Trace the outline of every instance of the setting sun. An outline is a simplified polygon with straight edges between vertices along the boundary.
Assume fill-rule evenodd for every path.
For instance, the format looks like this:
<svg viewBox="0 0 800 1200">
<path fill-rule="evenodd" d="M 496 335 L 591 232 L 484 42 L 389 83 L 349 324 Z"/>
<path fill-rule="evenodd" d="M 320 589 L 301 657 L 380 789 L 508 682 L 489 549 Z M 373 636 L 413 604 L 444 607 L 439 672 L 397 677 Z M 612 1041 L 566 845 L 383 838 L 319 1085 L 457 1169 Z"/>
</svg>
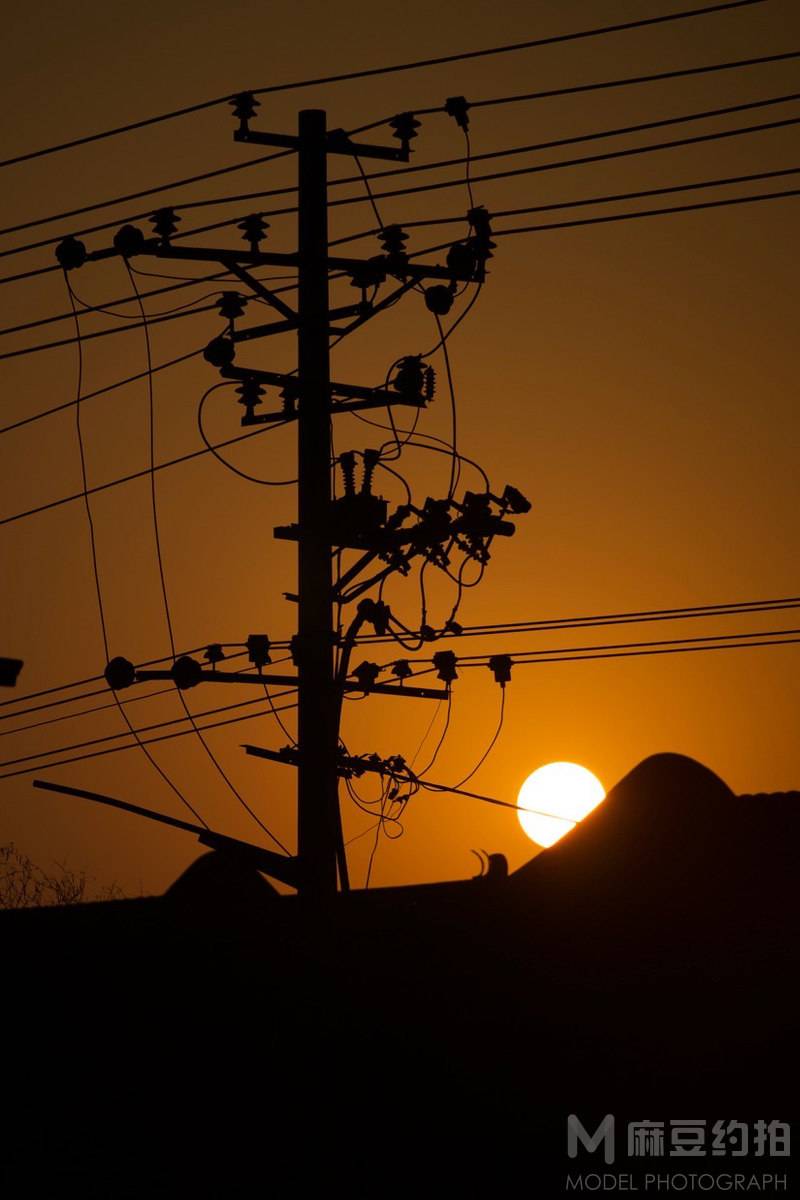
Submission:
<svg viewBox="0 0 800 1200">
<path fill-rule="evenodd" d="M 605 790 L 595 775 L 585 767 L 569 762 L 554 762 L 538 768 L 523 783 L 518 798 L 520 823 L 527 836 L 539 845 L 546 848 L 552 846 L 600 803 L 605 797 Z"/>
</svg>

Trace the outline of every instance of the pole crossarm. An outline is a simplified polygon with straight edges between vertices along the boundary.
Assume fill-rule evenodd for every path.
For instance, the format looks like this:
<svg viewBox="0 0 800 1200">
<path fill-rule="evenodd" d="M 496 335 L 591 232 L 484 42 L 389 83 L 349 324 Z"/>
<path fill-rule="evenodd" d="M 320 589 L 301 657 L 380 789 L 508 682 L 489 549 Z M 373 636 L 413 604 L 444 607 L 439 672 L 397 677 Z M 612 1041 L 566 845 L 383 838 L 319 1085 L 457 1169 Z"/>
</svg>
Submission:
<svg viewBox="0 0 800 1200">
<path fill-rule="evenodd" d="M 404 760 L 398 757 L 387 760 L 380 759 L 377 755 L 355 757 L 340 751 L 338 759 L 338 772 L 343 777 L 359 777 L 365 773 L 372 773 L 384 775 L 390 774 L 406 783 L 414 783 L 414 778 Z M 287 765 L 297 766 L 299 762 L 299 751 L 294 747 L 286 746 L 277 751 L 250 744 L 243 744 L 241 748 L 250 756 L 262 758 Z"/>
<path fill-rule="evenodd" d="M 378 158 L 392 162 L 408 162 L 410 157 L 410 145 L 420 125 L 413 113 L 399 113 L 390 123 L 400 143 L 396 146 L 376 145 L 370 142 L 353 142 L 346 130 L 326 130 L 323 141 L 325 155 L 340 154 L 353 158 Z M 270 130 L 254 130 L 248 125 L 260 104 L 252 92 L 244 91 L 229 101 L 239 124 L 234 132 L 234 141 L 263 146 L 277 146 L 283 150 L 301 151 L 302 147 L 302 134 L 276 133 Z"/>
<path fill-rule="evenodd" d="M 352 408 L 399 406 L 424 407 L 426 402 L 424 396 L 407 396 L 395 391 L 353 384 L 331 381 L 329 387 L 331 399 L 338 397 L 356 400 L 362 400 L 369 403 L 345 407 L 341 405 L 334 406 L 334 411 L 348 411 Z M 288 385 L 300 396 L 303 390 L 302 385 L 295 376 L 264 370 L 229 366 L 221 369 L 220 374 L 227 379 L 243 381 L 252 380 L 283 389 Z"/>
<path fill-rule="evenodd" d="M 180 690 L 185 690 L 203 683 L 216 683 L 240 685 L 261 686 L 273 684 L 298 688 L 299 677 L 279 674 L 247 674 L 235 672 L 222 672 L 203 669 L 196 663 L 197 670 L 188 675 L 180 676 L 174 670 L 148 669 L 135 671 L 135 682 L 162 681 L 173 681 Z M 402 684 L 390 684 L 372 683 L 367 686 L 357 681 L 346 680 L 341 686 L 345 692 L 377 693 L 386 695 L 441 700 L 447 698 L 448 693 L 444 689 L 413 687 Z"/>
<path fill-rule="evenodd" d="M 300 252 L 279 252 L 251 249 L 176 245 L 167 239 L 145 238 L 136 227 L 126 226 L 115 239 L 115 244 L 126 229 L 138 233 L 141 240 L 124 249 L 117 245 L 89 251 L 75 238 L 65 239 L 57 248 L 56 255 L 64 270 L 74 270 L 88 262 L 98 262 L 115 257 L 130 258 L 149 255 L 165 260 L 215 262 L 235 274 L 239 267 L 275 266 L 283 268 L 300 269 Z M 479 270 L 474 264 L 462 266 L 412 262 L 405 258 L 399 261 L 390 255 L 380 255 L 367 259 L 337 256 L 324 253 L 322 263 L 330 271 L 352 276 L 360 274 L 365 268 L 378 269 L 402 281 L 410 280 L 412 285 L 426 279 L 436 279 L 465 283 L 480 281 Z M 68 255 L 62 250 L 69 243 Z"/>
<path fill-rule="evenodd" d="M 375 144 L 354 142 L 343 130 L 330 130 L 327 136 L 326 148 L 328 153 L 345 155 L 353 157 L 377 159 L 398 162 L 409 162 L 409 151 L 399 147 L 380 146 Z M 250 130 L 243 132 L 237 130 L 234 134 L 234 140 L 238 142 L 278 147 L 296 151 L 299 147 L 299 138 L 295 136 L 271 132 Z"/>
<path fill-rule="evenodd" d="M 231 272 L 256 293 L 264 299 L 294 325 L 297 321 L 297 313 L 260 280 L 250 274 L 244 267 L 237 263 L 232 265 Z"/>
</svg>

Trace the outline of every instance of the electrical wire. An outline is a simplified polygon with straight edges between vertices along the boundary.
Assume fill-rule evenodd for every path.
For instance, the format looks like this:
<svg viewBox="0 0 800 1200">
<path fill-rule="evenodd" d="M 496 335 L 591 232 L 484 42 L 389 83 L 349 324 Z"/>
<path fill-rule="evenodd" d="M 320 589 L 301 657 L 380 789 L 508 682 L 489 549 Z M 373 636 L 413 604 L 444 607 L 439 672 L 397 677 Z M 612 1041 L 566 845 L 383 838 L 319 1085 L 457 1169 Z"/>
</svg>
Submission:
<svg viewBox="0 0 800 1200">
<path fill-rule="evenodd" d="M 147 365 L 148 401 L 148 427 L 149 471 L 152 521 L 163 608 L 171 654 L 174 660 L 176 656 L 176 644 L 166 581 L 166 574 L 161 539 L 157 497 L 155 466 L 155 421 L 154 392 L 149 325 L 133 273 L 128 269 L 131 286 L 138 301 L 145 344 Z M 181 689 L 176 689 L 181 704 L 203 750 L 232 795 L 267 837 L 286 853 L 290 854 L 289 850 L 261 819 L 248 803 L 230 778 L 207 742 L 192 713 Z"/>
<path fill-rule="evenodd" d="M 132 749 L 141 748 L 154 744 L 186 736 L 194 736 L 194 730 L 190 728 L 133 743 L 127 746 L 109 748 L 33 767 L 20 769 L 0 775 L 0 779 L 9 778 L 28 774 L 41 770 L 53 768 Z M 211 723 L 202 727 L 203 731 L 214 729 L 248 720 L 263 719 L 263 712 L 238 716 Z M 279 713 L 296 707 L 296 702 L 279 707 Z M 133 730 L 134 737 L 137 731 Z"/>
<path fill-rule="evenodd" d="M 110 660 L 109 643 L 98 563 L 96 537 L 89 496 L 86 462 L 81 423 L 81 402 L 83 370 L 83 348 L 80 336 L 80 323 L 76 303 L 65 271 L 64 276 L 67 289 L 74 312 L 77 342 L 76 434 L 78 443 L 84 504 L 89 533 L 92 567 L 102 639 L 106 661 Z M 157 762 L 140 738 L 116 692 L 114 696 L 119 712 L 138 746 L 159 775 L 188 810 L 207 828 L 206 822 Z"/>
<path fill-rule="evenodd" d="M 191 279 L 186 278 L 171 285 L 140 292 L 142 299 L 146 299 L 179 290 L 184 290 L 195 284 L 201 284 L 225 278 L 230 274 L 226 271 L 198 277 Z M 0 336 L 26 331 L 43 325 L 74 320 L 71 310 L 51 316 L 0 329 Z M 101 311 L 122 304 L 135 302 L 132 297 L 120 297 L 108 301 L 104 301 L 97 305 L 90 305 L 76 296 L 76 300 L 86 308 Z M 143 272 L 134 271 L 135 275 Z"/>
<path fill-rule="evenodd" d="M 116 708 L 116 704 L 112 700 L 111 702 L 94 706 L 74 713 L 69 713 L 9 729 L 0 730 L 0 737 L 10 736 L 35 729 L 44 727 L 103 711 Z M 147 694 L 134 696 L 126 699 L 126 704 L 129 704 L 166 695 L 174 695 L 174 687 L 167 687 Z M 26 714 L 22 713 L 16 714 L 5 714 L 1 719 L 7 720 Z M 76 697 L 75 700 L 81 700 L 89 697 Z M 56 703 L 69 703 L 73 700 L 65 701 Z M 97 694 L 103 694 L 99 690 Z"/>
<path fill-rule="evenodd" d="M 443 331 L 442 323 L 438 314 L 434 314 L 436 324 L 439 337 L 439 343 L 444 359 L 450 401 L 452 440 L 452 454 L 447 499 L 452 500 L 457 486 L 460 472 L 460 464 L 458 460 L 457 437 L 458 428 L 457 421 L 457 405 L 453 378 L 446 337 Z"/>
<path fill-rule="evenodd" d="M 800 57 L 800 49 L 747 59 L 728 61 L 689 68 L 682 68 L 650 74 L 617 78 L 538 91 L 491 97 L 468 101 L 470 110 L 522 102 L 537 101 L 629 86 L 668 81 L 676 79 L 786 61 Z M 387 124 L 395 113 L 348 131 L 350 137 Z M 418 117 L 448 113 L 446 105 L 426 107 L 412 107 L 413 116 Z"/>
<path fill-rule="evenodd" d="M 295 81 L 253 89 L 252 94 L 256 96 L 381 76 L 499 55 L 614 34 L 707 15 L 715 15 L 759 4 L 765 0 L 725 0 L 725 2 L 658 16 L 577 31 L 471 51 Z M 222 96 L 69 140 L 13 156 L 0 161 L 0 167 L 6 167 L 130 132 L 228 103 L 230 97 Z"/>
<path fill-rule="evenodd" d="M 501 687 L 500 709 L 498 721 L 496 729 L 487 747 L 475 765 L 454 787 L 460 788 L 474 776 L 488 758 L 495 746 L 499 738 L 503 728 L 505 716 L 505 709 L 506 691 L 505 687 Z"/>
<path fill-rule="evenodd" d="M 791 596 L 678 607 L 549 618 L 528 621 L 493 623 L 465 627 L 457 633 L 447 632 L 447 638 L 466 638 L 583 628 L 601 628 L 620 624 L 659 623 L 690 619 L 712 619 L 725 616 L 747 615 L 800 608 L 800 596 Z M 102 674 L 48 687 L 39 691 L 0 701 L 0 709 L 104 680 Z M 394 638 L 388 636 L 369 634 L 358 636 L 355 641 L 357 645 L 390 643 Z M 57 703 L 70 703 L 99 695 L 108 695 L 105 687 L 99 691 L 68 698 Z M 159 664 L 169 660 L 170 656 L 159 658 L 152 658 L 138 664 L 140 668 Z M 4 714 L 0 720 L 26 715 L 35 709 L 28 708 L 15 713 Z M 205 648 L 200 646 L 181 651 L 181 655 L 191 656 Z M 289 641 L 278 641 L 271 643 L 274 649 L 288 649 Z M 244 654 L 226 656 L 226 661 L 230 661 Z M 229 642 L 224 646 L 239 646 L 245 643 Z"/>
<path fill-rule="evenodd" d="M 0 436 L 75 406 L 75 399 L 62 403 L 42 412 L 18 420 L 0 429 Z M 113 391 L 145 378 L 147 372 L 139 372 L 124 379 L 85 394 L 82 398 L 82 402 Z M 185 362 L 200 355 L 203 351 L 203 347 L 162 363 L 153 365 L 154 374 Z"/>
<path fill-rule="evenodd" d="M 478 800 L 493 805 L 517 811 L 529 812 L 552 817 L 553 813 L 546 813 L 540 810 L 516 804 L 483 794 L 465 790 L 463 788 L 425 781 L 420 784 L 424 790 L 440 793 L 450 793 Z"/>
<path fill-rule="evenodd" d="M 131 736 L 130 731 L 122 731 L 117 733 L 93 738 L 32 753 L 0 762 L 0 769 L 42 758 L 97 746 Z M 185 711 L 183 716 L 161 721 L 137 728 L 136 733 L 141 734 L 158 731 L 173 725 L 187 723 L 191 725 L 194 719 L 232 711 L 256 704 L 264 704 L 262 696 L 257 698 L 224 705 L 193 714 Z M 289 695 L 295 689 L 288 689 L 283 695 Z M 186 732 L 198 732 L 192 724 L 192 729 Z M 260 714 L 251 714 L 254 718 Z"/>
<path fill-rule="evenodd" d="M 263 685 L 266 698 L 272 715 L 291 745 L 297 747 L 297 741 L 290 732 L 279 715 L 279 711 L 275 706 L 266 681 Z M 286 694 L 282 692 L 279 696 Z"/>
<path fill-rule="evenodd" d="M 565 647 L 535 651 L 509 652 L 513 666 L 533 665 L 543 663 L 593 660 L 597 658 L 635 657 L 645 655 L 683 653 L 708 650 L 749 648 L 800 643 L 800 637 L 787 636 L 800 633 L 800 628 L 787 630 L 759 631 L 739 634 L 709 635 L 703 637 L 663 639 L 640 642 L 578 647 Z M 459 670 L 489 666 L 489 656 L 470 656 L 458 659 Z M 412 678 L 418 678 L 433 673 L 434 667 L 414 672 Z"/>
<path fill-rule="evenodd" d="M 224 381 L 214 385 L 207 390 L 201 399 L 197 412 L 197 427 L 201 438 L 208 451 L 230 472 L 247 481 L 265 486 L 274 487 L 292 486 L 298 483 L 297 479 L 275 481 L 254 476 L 235 466 L 218 453 L 217 447 L 210 442 L 203 427 L 203 412 L 205 404 L 210 395 L 221 387 L 232 386 L 231 381 Z M 281 426 L 288 423 L 288 418 L 275 423 L 272 427 Z"/>
<path fill-rule="evenodd" d="M 46 343 L 39 344 L 29 347 L 0 353 L 0 361 L 24 356 L 48 350 L 73 345 L 77 343 L 78 338 L 68 338 Z M 148 324 L 153 325 L 215 311 L 219 314 L 217 303 L 185 310 L 185 309 L 150 318 Z M 82 342 L 123 334 L 144 328 L 144 322 L 138 322 L 122 327 L 114 327 L 85 334 L 81 338 Z"/>
<path fill-rule="evenodd" d="M 800 195 L 800 189 L 790 189 L 784 191 L 676 206 L 568 221 L 535 226 L 526 226 L 510 229 L 493 231 L 493 237 L 513 236 L 528 233 L 541 232 L 603 224 L 617 223 L 624 220 L 633 220 L 729 207 L 749 203 L 786 199 Z"/>
<path fill-rule="evenodd" d="M 75 400 L 73 399 L 37 414 L 16 421 L 0 429 L 0 435 L 49 416 L 74 406 Z M 140 372 L 85 394 L 81 399 L 85 401 L 107 393 L 146 377 L 147 372 Z M 202 354 L 205 346 L 164 363 L 154 365 L 152 369 L 154 374 Z M 140 294 L 144 297 L 159 294 L 176 289 L 170 287 Z M 296 284 L 284 288 L 274 289 L 276 293 L 295 290 Z M 190 282 L 203 282 L 220 277 L 219 275 L 213 275 Z M 15 331 L 33 327 L 40 322 L 34 322 L 27 326 L 19 326 Z M 46 322 L 63 319 L 60 315 L 53 318 L 45 318 Z M 175 287 L 186 287 L 187 283 L 180 283 Z M 143 274 L 143 272 L 134 272 L 134 274 Z M 110 303 L 120 303 L 120 301 L 114 301 Z M 129 269 L 134 270 L 128 263 Z M 72 319 L 71 312 L 68 316 Z"/>
<path fill-rule="evenodd" d="M 33 699 L 92 683 L 104 681 L 104 675 L 96 675 L 85 679 L 51 686 L 45 689 L 19 696 L 0 702 L 0 708 L 24 702 Z M 108 685 L 98 690 L 72 697 L 67 697 L 53 704 L 37 706 L 15 712 L 0 715 L 0 720 L 6 720 L 40 710 L 40 708 L 53 707 L 57 704 L 66 704 L 100 695 L 108 695 Z M 139 669 L 170 661 L 171 655 L 138 663 Z M 193 655 L 206 647 L 196 647 L 190 650 L 182 651 L 182 655 Z M 225 655 L 226 661 L 244 656 L 243 655 Z M 244 643 L 227 643 L 227 645 L 239 645 Z"/>
<path fill-rule="evenodd" d="M 82 498 L 83 492 L 78 492 L 1 519 L 0 527 L 53 509 Z M 88 489 L 88 495 L 90 495 L 149 476 L 149 469 L 145 468 Z M 230 438 L 215 444 L 215 450 L 236 444 L 249 438 L 262 435 L 282 426 L 285 422 L 277 422 L 271 426 L 256 429 Z M 157 464 L 154 469 L 158 471 L 167 469 L 204 456 L 210 452 L 208 448 L 202 448 Z"/>
<path fill-rule="evenodd" d="M 469 156 L 470 163 L 558 148 L 681 124 L 792 102 L 800 98 L 799 93 L 787 93 L 778 96 L 646 122 L 487 152 Z M 596 156 L 587 156 L 577 161 L 581 164 L 641 153 L 754 132 L 760 132 L 797 123 L 797 119 L 790 119 L 688 138 Z M 181 211 L 297 193 L 296 185 L 187 203 L 176 207 Z M 468 158 L 460 156 L 430 163 L 412 164 L 377 172 L 369 177 L 371 182 L 455 166 L 464 166 Z M 239 214 L 234 217 L 175 233 L 173 241 L 236 225 L 244 216 Z M 463 175 L 455 180 L 385 193 L 373 193 L 373 200 L 454 186 L 463 186 Z M 114 228 L 149 215 L 140 213 L 74 231 L 74 236 L 84 236 Z M 0 252 L 0 258 L 57 244 L 62 237 L 49 237 Z M 0 283 L 12 282 L 61 268 L 55 265 L 30 272 L 1 278 Z M 338 187 L 361 183 L 364 177 L 360 174 L 331 180 L 328 186 Z M 369 194 L 330 201 L 329 208 L 369 201 Z M 298 208 L 294 205 L 280 209 L 266 210 L 260 215 L 274 217 L 296 213 Z M 473 183 L 506 175 L 474 176 Z M 567 162 L 556 166 L 571 166 L 577 163 Z"/>
<path fill-rule="evenodd" d="M 204 172 L 115 197 L 43 217 L 33 219 L 0 230 L 0 237 L 57 221 L 66 221 L 73 217 L 171 190 L 206 181 L 286 157 L 294 153 L 290 149 L 271 154 Z M 121 220 L 120 225 L 132 220 L 148 219 L 152 214 L 151 210 Z M 18 252 L 19 247 L 0 252 L 0 257 Z"/>
<path fill-rule="evenodd" d="M 452 712 L 452 694 L 448 688 L 448 694 L 446 702 L 446 712 L 444 724 L 434 751 L 431 757 L 424 768 L 416 773 L 417 779 L 422 779 L 432 768 L 435 764 L 442 749 L 448 733 L 450 725 Z"/>
</svg>

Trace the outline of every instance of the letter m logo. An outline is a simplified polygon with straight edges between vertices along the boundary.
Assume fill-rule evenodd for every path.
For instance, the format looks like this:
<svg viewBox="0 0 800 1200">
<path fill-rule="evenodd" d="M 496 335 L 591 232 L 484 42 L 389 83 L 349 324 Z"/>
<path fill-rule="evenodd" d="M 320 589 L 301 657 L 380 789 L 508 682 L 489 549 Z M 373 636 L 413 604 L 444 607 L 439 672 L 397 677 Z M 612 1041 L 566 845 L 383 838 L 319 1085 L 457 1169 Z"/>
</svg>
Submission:
<svg viewBox="0 0 800 1200">
<path fill-rule="evenodd" d="M 570 1114 L 567 1119 L 567 1149 L 569 1158 L 577 1158 L 579 1142 L 587 1152 L 592 1153 L 596 1151 L 602 1142 L 604 1146 L 604 1159 L 606 1164 L 613 1163 L 615 1154 L 614 1135 L 615 1126 L 613 1114 L 606 1114 L 593 1134 L 589 1133 L 575 1114 Z"/>
</svg>

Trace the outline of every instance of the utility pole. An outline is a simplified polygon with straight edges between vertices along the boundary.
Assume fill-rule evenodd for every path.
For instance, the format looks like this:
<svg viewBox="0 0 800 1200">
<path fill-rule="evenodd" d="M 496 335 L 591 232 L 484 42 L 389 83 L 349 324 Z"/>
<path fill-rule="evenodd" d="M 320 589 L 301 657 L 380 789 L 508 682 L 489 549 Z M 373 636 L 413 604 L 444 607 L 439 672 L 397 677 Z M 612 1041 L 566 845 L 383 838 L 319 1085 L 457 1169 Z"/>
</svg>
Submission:
<svg viewBox="0 0 800 1200">
<path fill-rule="evenodd" d="M 306 893 L 316 899 L 336 890 L 337 830 L 339 826 L 337 758 L 338 735 L 333 674 L 333 632 L 331 514 L 331 472 L 327 198 L 327 136 L 325 111 L 305 110 L 299 113 L 298 148 L 298 262 L 298 365 L 299 391 L 298 414 L 298 625 L 297 657 L 299 686 L 298 731 L 298 854 Z"/>
<path fill-rule="evenodd" d="M 273 310 L 278 319 L 259 324 L 239 323 L 247 314 L 248 294 L 224 290 L 217 304 L 225 327 L 207 346 L 203 355 L 225 380 L 237 384 L 243 427 L 298 422 L 298 518 L 296 524 L 275 528 L 275 537 L 298 542 L 298 592 L 285 594 L 298 605 L 297 633 L 289 640 L 296 674 L 263 673 L 270 660 L 270 637 L 252 633 L 245 644 L 256 673 L 217 670 L 226 655 L 222 646 L 211 643 L 204 654 L 207 665 L 181 654 L 168 670 L 140 668 L 121 656 L 108 662 L 104 676 L 114 692 L 147 680 L 170 679 L 180 690 L 207 683 L 262 686 L 272 683 L 298 688 L 298 743 L 278 750 L 245 745 L 247 752 L 297 769 L 297 854 L 283 855 L 208 831 L 200 839 L 241 857 L 318 903 L 349 887 L 338 792 L 338 778 L 377 772 L 395 794 L 420 785 L 401 756 L 351 755 L 340 748 L 339 727 L 343 695 L 348 692 L 434 700 L 449 699 L 457 658 L 450 650 L 433 654 L 433 668 L 444 687 L 415 686 L 408 662 L 349 664 L 361 629 L 367 623 L 379 637 L 398 624 L 388 605 L 365 594 L 394 573 L 407 574 L 414 559 L 447 570 L 455 553 L 485 566 L 493 538 L 515 532 L 507 515 L 526 512 L 531 505 L 511 486 L 499 497 L 488 490 L 413 504 L 411 497 L 390 513 L 387 501 L 373 492 L 373 475 L 382 458 L 381 450 L 348 450 L 337 456 L 345 492 L 333 500 L 331 422 L 336 416 L 366 409 L 424 408 L 434 399 L 435 374 L 418 353 L 396 359 L 382 388 L 330 380 L 330 335 L 345 336 L 416 288 L 437 318 L 449 312 L 460 284 L 483 284 L 493 245 L 487 210 L 473 207 L 466 216 L 470 232 L 450 244 L 444 263 L 420 263 L 405 251 L 408 236 L 399 224 L 380 227 L 382 253 L 366 258 L 330 256 L 328 242 L 327 158 L 330 154 L 407 163 L 419 123 L 413 113 L 401 113 L 387 122 L 399 146 L 356 143 L 343 129 L 328 130 L 325 111 L 302 110 L 296 136 L 250 128 L 259 103 L 252 93 L 240 93 L 230 101 L 238 123 L 233 140 L 295 151 L 298 157 L 298 241 L 296 251 L 274 252 L 263 247 L 269 226 L 258 212 L 238 222 L 245 247 L 175 244 L 180 217 L 175 208 L 163 207 L 151 215 L 152 235 L 131 224 L 121 227 L 109 248 L 90 251 L 75 236 L 63 239 L 55 254 L 65 273 L 106 258 L 151 255 L 161 260 L 215 263 Z M 236 363 L 237 346 L 288 332 L 297 332 L 297 372 L 290 375 Z M 298 301 L 296 310 L 252 272 L 258 266 L 276 266 L 298 272 Z M 348 278 L 361 297 L 359 302 L 329 307 L 329 275 L 332 270 Z M 338 644 L 332 613 L 358 601 L 356 610 Z M 284 404 L 279 411 L 259 411 L 266 388 L 278 388 Z M 455 631 L 453 620 L 438 633 L 426 625 L 419 631 L 420 645 Z M 333 579 L 333 559 L 347 550 L 358 558 Z M 73 794 L 125 809 L 125 803 L 71 788 Z M 360 490 L 356 490 L 356 461 L 363 458 Z M 131 811 L 160 820 L 160 816 L 135 805 Z"/>
</svg>

